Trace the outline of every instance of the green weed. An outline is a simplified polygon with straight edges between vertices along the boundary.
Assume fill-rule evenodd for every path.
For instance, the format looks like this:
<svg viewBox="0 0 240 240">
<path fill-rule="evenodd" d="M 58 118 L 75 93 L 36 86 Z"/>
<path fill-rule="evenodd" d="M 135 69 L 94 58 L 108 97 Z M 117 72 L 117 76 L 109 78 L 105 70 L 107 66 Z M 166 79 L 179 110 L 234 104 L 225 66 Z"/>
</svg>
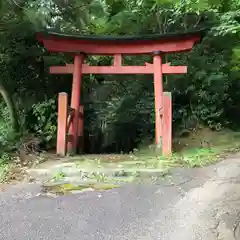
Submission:
<svg viewBox="0 0 240 240">
<path fill-rule="evenodd" d="M 53 180 L 56 181 L 62 180 L 65 176 L 66 176 L 64 172 L 60 171 L 61 172 L 57 172 L 53 177 Z"/>
</svg>

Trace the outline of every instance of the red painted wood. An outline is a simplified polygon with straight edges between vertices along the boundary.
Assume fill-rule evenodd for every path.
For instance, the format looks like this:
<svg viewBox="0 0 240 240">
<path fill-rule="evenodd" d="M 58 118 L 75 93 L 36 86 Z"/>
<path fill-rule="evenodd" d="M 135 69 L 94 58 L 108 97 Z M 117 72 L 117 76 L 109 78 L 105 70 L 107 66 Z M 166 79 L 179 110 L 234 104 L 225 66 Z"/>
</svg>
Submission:
<svg viewBox="0 0 240 240">
<path fill-rule="evenodd" d="M 162 67 L 162 73 L 165 74 L 183 74 L 187 73 L 187 66 L 171 66 L 170 63 L 165 63 L 167 64 L 163 64 Z"/>
<path fill-rule="evenodd" d="M 72 64 L 68 64 L 70 65 L 62 66 L 51 66 L 50 69 L 50 74 L 73 74 L 73 68 Z"/>
<path fill-rule="evenodd" d="M 120 54 L 115 54 L 114 57 L 114 66 L 117 67 L 122 66 L 122 55 Z"/>
<path fill-rule="evenodd" d="M 162 152 L 164 156 L 168 156 L 171 155 L 172 151 L 172 101 L 171 92 L 164 92 L 163 99 L 163 125 L 162 144 Z"/>
<path fill-rule="evenodd" d="M 73 81 L 72 86 L 71 107 L 72 108 L 74 109 L 74 114 L 71 126 L 70 127 L 70 135 L 72 135 L 72 140 L 69 142 L 68 147 L 68 151 L 75 153 L 76 151 L 78 139 L 78 134 L 79 116 L 79 112 L 80 98 L 81 88 L 82 70 L 83 56 L 81 53 L 80 55 L 76 55 L 74 59 Z"/>
<path fill-rule="evenodd" d="M 162 66 L 162 60 L 160 55 L 154 55 L 153 61 L 154 71 L 154 86 L 155 106 L 155 139 L 156 145 L 157 147 L 161 147 L 162 142 L 161 138 L 162 134 L 162 121 L 163 93 Z"/>
<path fill-rule="evenodd" d="M 163 83 L 162 78 L 163 74 L 179 74 L 187 72 L 187 66 L 170 66 L 170 63 L 162 64 L 162 60 L 160 55 L 154 55 L 153 64 L 146 63 L 145 66 L 122 66 L 122 54 L 130 55 L 135 54 L 150 54 L 156 51 L 165 53 L 172 52 L 178 52 L 191 50 L 194 44 L 200 40 L 201 36 L 195 34 L 182 38 L 177 39 L 170 38 L 150 40 L 143 40 L 123 41 L 119 42 L 106 40 L 102 41 L 97 39 L 93 41 L 88 39 L 75 39 L 56 37 L 50 35 L 46 36 L 38 34 L 38 38 L 50 52 L 65 52 L 74 53 L 79 52 L 91 55 L 114 55 L 114 62 L 113 66 L 90 66 L 83 63 L 83 55 L 75 56 L 74 64 L 68 64 L 65 66 L 55 66 L 50 68 L 50 72 L 54 74 L 73 74 L 73 80 L 71 106 L 75 111 L 72 123 L 70 127 L 71 142 L 69 146 L 72 151 L 76 151 L 78 136 L 83 136 L 83 119 L 79 118 L 80 92 L 82 74 L 154 74 L 155 111 L 155 129 L 156 145 L 162 147 L 163 155 L 168 155 L 171 153 L 172 145 L 172 109 L 171 94 L 167 93 L 163 94 Z M 67 95 L 59 96 L 58 117 L 58 130 L 57 151 L 64 156 L 66 153 L 66 139 L 67 117 Z"/>
<path fill-rule="evenodd" d="M 152 74 L 154 73 L 154 69 L 153 64 L 148 63 L 144 66 L 121 66 L 115 64 L 120 64 L 116 61 L 114 66 L 90 66 L 87 64 L 83 64 L 82 69 L 82 73 L 85 74 Z M 162 70 L 163 74 L 183 74 L 187 72 L 187 66 L 172 66 L 171 67 L 169 63 L 162 65 Z M 53 74 L 71 74 L 73 73 L 74 65 L 72 64 L 68 64 L 65 66 L 54 66 L 50 67 L 50 73 Z"/>
<path fill-rule="evenodd" d="M 38 39 L 43 42 L 44 46 L 48 51 L 55 52 L 82 52 L 88 54 L 98 55 L 127 54 L 147 54 L 151 53 L 155 51 L 170 52 L 174 52 L 187 51 L 192 49 L 193 45 L 200 40 L 200 36 L 190 36 L 184 39 L 170 39 L 148 40 L 142 40 L 126 42 L 121 42 L 117 43 L 113 41 L 105 41 L 104 43 L 100 41 L 93 41 L 72 39 L 56 38 L 52 36 L 44 37 L 38 36 Z"/>
<path fill-rule="evenodd" d="M 66 144 L 67 138 L 66 140 L 67 122 L 67 118 L 68 112 L 67 114 L 68 106 L 68 97 L 67 93 L 59 93 L 58 98 L 58 119 L 57 138 L 57 152 L 56 150 L 57 155 L 64 156 L 66 155 Z"/>
</svg>

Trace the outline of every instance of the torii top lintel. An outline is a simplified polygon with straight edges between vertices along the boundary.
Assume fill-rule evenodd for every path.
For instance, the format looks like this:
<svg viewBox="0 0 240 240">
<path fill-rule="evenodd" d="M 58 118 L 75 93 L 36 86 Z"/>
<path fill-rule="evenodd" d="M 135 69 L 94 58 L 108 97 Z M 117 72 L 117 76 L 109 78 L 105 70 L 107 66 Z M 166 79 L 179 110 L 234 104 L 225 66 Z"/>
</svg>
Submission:
<svg viewBox="0 0 240 240">
<path fill-rule="evenodd" d="M 56 52 L 75 53 L 79 52 L 92 55 L 105 55 L 124 54 L 128 55 L 137 54 L 147 54 L 152 53 L 156 51 L 165 52 L 178 52 L 191 50 L 194 45 L 201 40 L 206 29 L 201 29 L 199 30 L 192 31 L 181 33 L 172 33 L 161 35 L 159 34 L 143 36 L 116 36 L 118 37 L 110 36 L 86 36 L 72 35 L 60 33 L 52 32 L 38 32 L 37 35 L 38 40 L 43 43 L 44 47 L 51 52 Z"/>
</svg>

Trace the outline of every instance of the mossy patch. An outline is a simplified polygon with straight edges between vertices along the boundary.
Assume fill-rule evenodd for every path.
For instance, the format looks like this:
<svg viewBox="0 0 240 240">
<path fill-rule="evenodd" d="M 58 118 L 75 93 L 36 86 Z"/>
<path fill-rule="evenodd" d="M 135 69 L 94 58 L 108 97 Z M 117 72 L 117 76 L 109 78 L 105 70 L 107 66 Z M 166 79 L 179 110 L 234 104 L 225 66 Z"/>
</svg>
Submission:
<svg viewBox="0 0 240 240">
<path fill-rule="evenodd" d="M 177 139 L 181 146 L 182 146 L 180 151 L 174 152 L 171 156 L 167 157 L 161 156 L 161 153 L 156 151 L 153 146 L 149 146 L 141 149 L 136 152 L 136 156 L 138 160 L 145 159 L 148 164 L 147 165 L 153 167 L 157 165 L 160 168 L 170 168 L 178 166 L 191 167 L 202 167 L 214 163 L 218 161 L 230 153 L 234 153 L 239 151 L 240 147 L 240 132 L 233 132 L 228 130 L 224 131 L 215 132 L 205 128 L 203 128 L 196 132 L 190 136 L 182 138 Z"/>
<path fill-rule="evenodd" d="M 0 164 L 0 183 L 6 182 L 8 179 L 9 173 L 11 168 L 10 164 Z"/>
<path fill-rule="evenodd" d="M 171 156 L 167 157 L 162 156 L 159 150 L 151 146 L 146 146 L 128 155 L 121 154 L 117 155 L 106 155 L 105 158 L 103 154 L 97 155 L 85 155 L 66 158 L 62 164 L 58 164 L 55 168 L 51 166 L 51 170 L 45 166 L 49 173 L 49 176 L 45 182 L 51 182 L 57 184 L 69 183 L 70 184 L 74 183 L 76 188 L 75 191 L 87 190 L 92 189 L 92 190 L 99 189 L 109 188 L 126 183 L 146 181 L 164 176 L 169 173 L 169 169 L 176 167 L 202 167 L 216 162 L 230 153 L 238 151 L 240 146 L 240 134 L 231 132 L 223 132 L 213 135 L 219 139 L 214 140 L 212 131 L 211 133 L 208 142 L 211 142 L 211 146 L 186 147 L 182 151 L 173 153 Z M 72 191 L 61 185 L 55 188 L 56 192 L 64 193 L 64 194 Z M 98 186 L 94 184 L 102 184 L 100 188 Z M 103 184 L 111 185 L 110 187 Z"/>
<path fill-rule="evenodd" d="M 104 183 L 89 184 L 83 185 L 85 184 L 80 185 L 76 185 L 68 183 L 64 183 L 66 184 L 52 185 L 43 185 L 42 188 L 42 193 L 49 193 L 59 195 L 66 195 L 71 194 L 76 192 L 91 191 L 95 190 L 100 191 L 108 190 L 116 188 L 119 188 L 120 186 L 116 184 Z"/>
</svg>

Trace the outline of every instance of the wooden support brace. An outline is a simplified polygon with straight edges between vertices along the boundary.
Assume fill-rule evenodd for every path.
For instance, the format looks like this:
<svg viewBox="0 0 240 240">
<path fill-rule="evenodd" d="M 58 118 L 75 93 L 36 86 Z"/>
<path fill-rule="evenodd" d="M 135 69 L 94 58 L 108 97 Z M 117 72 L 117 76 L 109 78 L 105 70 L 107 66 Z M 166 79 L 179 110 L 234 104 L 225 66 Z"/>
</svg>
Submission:
<svg viewBox="0 0 240 240">
<path fill-rule="evenodd" d="M 67 138 L 66 140 L 67 129 L 67 125 L 68 107 L 68 97 L 67 93 L 61 92 L 63 93 L 59 93 L 58 98 L 58 119 L 57 138 L 57 155 L 64 156 L 66 155 L 66 146 Z"/>
<path fill-rule="evenodd" d="M 67 135 L 69 131 L 69 130 L 71 127 L 71 126 L 73 119 L 75 111 L 73 108 L 69 107 L 68 106 L 68 110 L 67 125 Z M 71 141 L 66 140 L 69 142 Z"/>
<path fill-rule="evenodd" d="M 68 108 L 68 116 L 74 116 L 75 110 L 73 108 L 69 107 Z"/>
<path fill-rule="evenodd" d="M 82 105 L 80 105 L 79 110 L 79 118 L 78 133 L 78 148 L 79 152 L 81 152 L 82 153 L 84 149 L 84 106 Z"/>
<path fill-rule="evenodd" d="M 149 63 L 146 63 L 145 66 L 124 66 L 120 65 L 121 63 L 121 54 L 120 56 L 116 55 L 115 57 L 114 55 L 114 65 L 112 66 L 90 66 L 87 64 L 83 64 L 82 67 L 82 74 L 153 74 L 154 72 L 154 68 L 153 64 Z M 166 63 L 162 65 L 162 73 L 165 74 L 183 74 L 187 72 L 187 66 L 171 66 L 170 63 Z M 66 66 L 54 66 L 50 67 L 50 73 L 53 74 L 73 74 L 74 66 L 73 64 L 66 64 Z"/>
<path fill-rule="evenodd" d="M 83 127 L 84 113 L 84 109 L 83 105 L 80 105 L 79 110 L 79 123 L 78 132 L 78 136 L 83 136 Z"/>
<path fill-rule="evenodd" d="M 163 99 L 163 125 L 162 132 L 163 130 L 162 139 L 162 153 L 164 156 L 168 156 L 171 155 L 172 151 L 172 101 L 171 92 L 164 92 Z"/>
</svg>

